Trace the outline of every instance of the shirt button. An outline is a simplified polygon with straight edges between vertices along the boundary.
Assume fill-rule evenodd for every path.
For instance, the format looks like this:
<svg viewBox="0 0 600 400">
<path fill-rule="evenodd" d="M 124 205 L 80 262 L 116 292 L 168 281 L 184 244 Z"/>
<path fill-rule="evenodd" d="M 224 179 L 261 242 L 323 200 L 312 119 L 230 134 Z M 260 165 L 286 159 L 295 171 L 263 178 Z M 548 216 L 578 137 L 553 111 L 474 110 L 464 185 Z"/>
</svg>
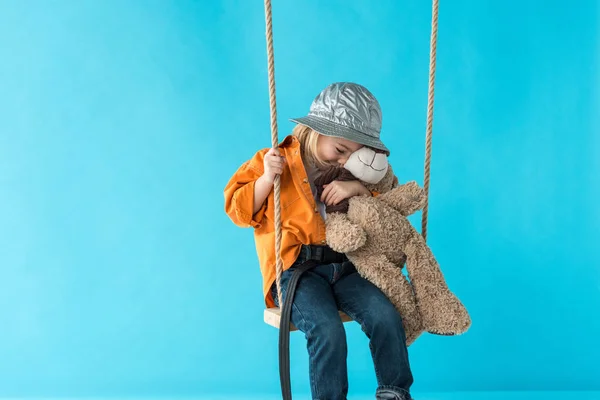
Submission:
<svg viewBox="0 0 600 400">
<path fill-rule="evenodd" d="M 304 178 L 303 181 L 304 183 L 308 183 L 308 179 L 306 178 Z"/>
<path fill-rule="evenodd" d="M 322 240 L 321 242 L 322 244 L 326 244 L 326 240 Z"/>
<path fill-rule="evenodd" d="M 316 208 L 314 210 L 316 214 L 318 211 L 318 207 L 314 207 Z"/>
</svg>

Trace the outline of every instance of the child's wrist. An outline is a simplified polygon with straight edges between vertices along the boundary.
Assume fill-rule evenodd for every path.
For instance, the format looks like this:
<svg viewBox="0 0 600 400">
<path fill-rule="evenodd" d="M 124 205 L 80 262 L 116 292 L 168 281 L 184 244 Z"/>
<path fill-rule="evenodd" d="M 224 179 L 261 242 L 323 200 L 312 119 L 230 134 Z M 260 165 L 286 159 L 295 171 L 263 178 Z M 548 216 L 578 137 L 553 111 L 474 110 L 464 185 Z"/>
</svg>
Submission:
<svg viewBox="0 0 600 400">
<path fill-rule="evenodd" d="M 357 180 L 356 183 L 356 191 L 355 195 L 371 195 L 371 193 L 361 182 Z"/>
<path fill-rule="evenodd" d="M 266 174 L 262 174 L 258 179 L 260 181 L 265 184 L 268 184 L 273 185 L 274 183 L 274 178 L 270 177 Z"/>
</svg>

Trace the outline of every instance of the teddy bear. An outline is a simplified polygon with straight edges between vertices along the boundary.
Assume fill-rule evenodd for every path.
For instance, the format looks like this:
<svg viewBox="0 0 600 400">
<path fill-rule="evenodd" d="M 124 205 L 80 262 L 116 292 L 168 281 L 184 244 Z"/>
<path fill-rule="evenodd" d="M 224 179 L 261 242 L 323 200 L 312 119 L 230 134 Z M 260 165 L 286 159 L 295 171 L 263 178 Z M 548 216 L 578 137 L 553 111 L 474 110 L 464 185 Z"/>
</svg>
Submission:
<svg viewBox="0 0 600 400">
<path fill-rule="evenodd" d="M 372 282 L 385 294 L 400 313 L 405 329 L 407 346 L 411 344 L 425 331 L 440 335 L 457 335 L 465 332 L 471 326 L 471 319 L 465 307 L 449 289 L 435 257 L 423 238 L 413 227 L 407 217 L 424 207 L 425 192 L 413 181 L 400 185 L 384 153 L 368 147 L 363 147 L 351 155 L 343 167 L 332 167 L 323 171 L 314 181 L 319 198 L 327 184 L 335 181 L 354 180 L 359 179 L 372 194 L 355 196 L 334 205 L 326 206 L 326 242 L 333 250 L 345 253 L 360 275 Z M 401 271 L 405 263 L 410 282 Z"/>
</svg>

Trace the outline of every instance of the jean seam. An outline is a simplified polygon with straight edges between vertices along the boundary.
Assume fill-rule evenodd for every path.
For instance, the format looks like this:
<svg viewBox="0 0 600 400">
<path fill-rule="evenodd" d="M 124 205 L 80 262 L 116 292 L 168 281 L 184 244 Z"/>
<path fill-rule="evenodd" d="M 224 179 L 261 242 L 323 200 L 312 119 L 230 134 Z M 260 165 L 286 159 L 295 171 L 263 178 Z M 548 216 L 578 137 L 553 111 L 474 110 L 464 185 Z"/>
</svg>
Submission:
<svg viewBox="0 0 600 400">
<path fill-rule="evenodd" d="M 315 368 L 312 364 L 314 359 L 314 352 L 311 346 L 306 346 L 308 347 L 309 359 L 311 365 L 309 366 L 311 387 L 311 391 L 319 398 L 317 391 L 317 385 L 314 384 L 315 380 Z M 296 312 L 297 312 L 301 319 L 301 326 L 297 325 L 297 328 L 306 332 L 307 330 L 307 324 L 306 320 L 304 316 L 298 307 L 292 302 L 292 306 Z M 308 334 L 304 334 L 307 336 L 308 340 Z"/>
<path fill-rule="evenodd" d="M 375 374 L 377 379 L 378 383 L 381 383 L 382 381 L 381 377 L 380 372 L 378 369 L 377 364 L 376 362 L 373 362 Z M 371 352 L 372 358 L 374 361 L 375 357 L 375 349 L 372 341 L 369 337 L 369 345 Z"/>
<path fill-rule="evenodd" d="M 378 371 L 377 364 L 375 361 L 375 351 L 373 343 L 371 337 L 367 332 L 365 323 L 358 318 L 356 314 L 346 310 L 343 303 L 340 303 L 339 306 L 341 310 L 345 313 L 353 320 L 359 323 L 360 326 L 363 333 L 368 337 L 369 341 L 369 346 L 371 353 L 375 373 L 378 384 L 380 384 L 382 381 L 379 370 Z"/>
</svg>

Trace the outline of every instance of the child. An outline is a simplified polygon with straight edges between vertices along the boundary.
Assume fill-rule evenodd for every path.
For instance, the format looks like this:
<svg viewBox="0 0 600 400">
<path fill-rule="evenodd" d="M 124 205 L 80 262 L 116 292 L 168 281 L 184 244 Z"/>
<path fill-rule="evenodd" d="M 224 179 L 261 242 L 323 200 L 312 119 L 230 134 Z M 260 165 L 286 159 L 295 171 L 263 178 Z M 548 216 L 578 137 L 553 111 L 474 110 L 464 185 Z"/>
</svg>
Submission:
<svg viewBox="0 0 600 400">
<path fill-rule="evenodd" d="M 310 258 L 317 248 L 327 254 L 327 261 L 303 274 L 296 289 L 291 316 L 292 323 L 306 335 L 309 358 L 310 385 L 313 399 L 330 400 L 346 399 L 348 390 L 347 367 L 347 348 L 345 330 L 339 317 L 338 309 L 343 311 L 360 324 L 369 339 L 378 385 L 376 399 L 410 400 L 409 390 L 413 382 L 405 340 L 405 333 L 400 315 L 384 294 L 374 285 L 360 276 L 345 255 L 335 252 L 326 245 L 325 228 L 325 205 L 335 204 L 352 196 L 371 193 L 358 181 L 334 181 L 326 187 L 319 199 L 313 182 L 322 167 L 332 165 L 343 166 L 350 154 L 366 145 L 389 153 L 389 149 L 379 140 L 382 116 L 379 103 L 365 87 L 352 83 L 334 83 L 323 90 L 313 101 L 308 116 L 291 120 L 297 124 L 292 134 L 284 139 L 277 149 L 262 149 L 238 169 L 228 183 L 224 191 L 226 212 L 235 224 L 245 227 L 253 227 L 256 247 L 263 279 L 263 291 L 267 307 L 278 305 L 277 289 L 275 283 L 275 239 L 273 185 L 276 174 L 281 178 L 281 217 L 282 229 L 281 252 L 283 267 L 281 282 L 283 298 L 294 268 Z"/>
</svg>

